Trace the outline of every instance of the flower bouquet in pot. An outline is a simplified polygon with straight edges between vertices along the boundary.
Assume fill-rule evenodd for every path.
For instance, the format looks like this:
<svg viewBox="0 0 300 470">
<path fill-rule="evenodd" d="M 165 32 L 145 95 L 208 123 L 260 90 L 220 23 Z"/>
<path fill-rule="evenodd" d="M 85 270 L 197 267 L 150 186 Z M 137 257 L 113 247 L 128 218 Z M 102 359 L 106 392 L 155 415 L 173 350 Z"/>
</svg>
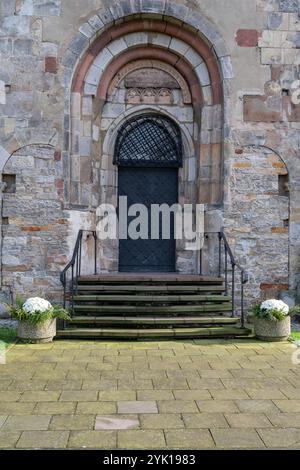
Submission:
<svg viewBox="0 0 300 470">
<path fill-rule="evenodd" d="M 253 319 L 254 327 L 254 331 L 257 338 L 266 341 L 283 341 L 288 339 L 291 333 L 291 316 L 299 312 L 300 308 L 296 307 L 290 308 L 287 304 L 280 300 L 275 299 L 265 300 L 264 302 L 253 307 L 252 310 L 251 315 Z"/>
<path fill-rule="evenodd" d="M 39 297 L 28 298 L 24 303 L 22 299 L 17 299 L 16 306 L 8 306 L 12 318 L 18 320 L 18 338 L 24 340 L 36 343 L 44 343 L 51 342 L 56 334 L 56 319 L 68 320 L 70 319 L 68 311 L 59 306 L 54 306 L 48 301 Z"/>
</svg>

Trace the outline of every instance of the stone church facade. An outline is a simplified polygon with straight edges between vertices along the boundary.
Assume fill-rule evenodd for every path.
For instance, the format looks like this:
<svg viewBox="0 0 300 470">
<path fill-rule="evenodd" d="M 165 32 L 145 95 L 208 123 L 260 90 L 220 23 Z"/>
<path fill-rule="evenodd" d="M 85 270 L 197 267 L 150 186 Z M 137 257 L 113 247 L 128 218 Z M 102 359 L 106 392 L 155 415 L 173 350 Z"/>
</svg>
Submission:
<svg viewBox="0 0 300 470">
<path fill-rule="evenodd" d="M 0 4 L 0 110 L 1 222 L 1 289 L 2 301 L 17 295 L 45 293 L 53 299 L 60 300 L 62 293 L 59 275 L 71 256 L 79 229 L 96 230 L 96 208 L 102 203 L 116 204 L 118 191 L 118 167 L 114 159 L 118 133 L 126 123 L 140 116 L 161 116 L 173 122 L 180 130 L 182 141 L 182 165 L 178 170 L 178 202 L 205 205 L 205 229 L 208 233 L 224 230 L 237 260 L 250 276 L 245 292 L 249 302 L 270 295 L 295 298 L 300 295 L 300 106 L 292 100 L 299 79 L 300 51 L 300 6 L 298 0 L 118 0 L 2 0 Z M 118 272 L 119 250 L 117 241 L 98 242 L 98 272 Z M 198 254 L 185 251 L 179 243 L 176 249 L 176 272 L 197 275 L 199 268 Z M 84 268 L 89 271 L 92 246 L 88 239 Z"/>
</svg>

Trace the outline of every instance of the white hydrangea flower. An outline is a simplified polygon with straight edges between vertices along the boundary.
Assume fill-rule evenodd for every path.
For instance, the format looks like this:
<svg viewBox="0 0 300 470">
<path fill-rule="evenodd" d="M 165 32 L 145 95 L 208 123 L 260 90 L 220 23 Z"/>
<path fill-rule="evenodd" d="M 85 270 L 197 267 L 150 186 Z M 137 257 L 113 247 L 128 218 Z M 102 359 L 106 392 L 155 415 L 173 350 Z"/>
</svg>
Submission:
<svg viewBox="0 0 300 470">
<path fill-rule="evenodd" d="M 272 300 L 267 300 L 262 303 L 260 307 L 261 310 L 267 311 L 272 310 L 276 310 L 280 311 L 286 315 L 288 315 L 289 311 L 289 307 L 287 304 L 280 300 L 274 299 L 270 299 Z"/>
<path fill-rule="evenodd" d="M 37 312 L 44 312 L 49 309 L 53 306 L 48 301 L 42 298 L 36 297 L 35 298 L 31 298 L 27 299 L 25 303 L 23 305 L 23 309 L 28 313 L 33 314 Z"/>
</svg>

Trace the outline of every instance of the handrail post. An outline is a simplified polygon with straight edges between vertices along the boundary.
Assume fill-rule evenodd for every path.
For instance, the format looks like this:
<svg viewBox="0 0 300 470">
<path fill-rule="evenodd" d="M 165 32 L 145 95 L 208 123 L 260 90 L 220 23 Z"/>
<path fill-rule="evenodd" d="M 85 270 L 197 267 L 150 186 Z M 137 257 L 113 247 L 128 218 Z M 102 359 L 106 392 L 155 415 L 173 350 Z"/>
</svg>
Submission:
<svg viewBox="0 0 300 470">
<path fill-rule="evenodd" d="M 231 263 L 232 269 L 232 318 L 236 317 L 235 316 L 235 263 L 233 262 Z"/>
<path fill-rule="evenodd" d="M 200 273 L 201 277 L 203 274 L 203 264 L 202 266 L 203 260 L 203 248 L 201 248 L 200 251 L 200 257 L 199 261 Z"/>
<path fill-rule="evenodd" d="M 78 275 L 80 278 L 81 273 L 81 269 L 82 253 L 82 234 L 80 238 L 79 253 L 79 270 Z"/>
<path fill-rule="evenodd" d="M 71 269 L 71 307 L 72 317 L 74 314 L 74 264 L 72 264 Z"/>
<path fill-rule="evenodd" d="M 225 295 L 228 295 L 228 256 L 227 247 L 225 244 L 224 249 L 225 255 L 224 262 L 225 280 Z"/>
<path fill-rule="evenodd" d="M 94 273 L 96 276 L 97 272 L 97 236 L 96 231 L 93 232 L 94 240 Z"/>
<path fill-rule="evenodd" d="M 218 267 L 218 277 L 221 277 L 221 273 L 222 257 L 221 259 L 222 253 L 222 235 L 220 231 L 218 234 Z"/>
<path fill-rule="evenodd" d="M 241 326 L 243 329 L 245 325 L 244 310 L 244 282 L 245 284 L 244 276 L 244 272 L 242 269 L 241 274 Z"/>
</svg>

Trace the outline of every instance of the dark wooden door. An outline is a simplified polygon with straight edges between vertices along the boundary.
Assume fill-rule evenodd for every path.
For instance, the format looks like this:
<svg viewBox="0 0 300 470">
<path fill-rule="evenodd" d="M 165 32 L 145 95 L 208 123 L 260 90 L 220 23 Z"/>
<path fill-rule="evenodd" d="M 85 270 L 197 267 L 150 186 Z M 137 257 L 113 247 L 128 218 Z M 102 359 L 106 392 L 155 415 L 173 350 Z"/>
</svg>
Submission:
<svg viewBox="0 0 300 470">
<path fill-rule="evenodd" d="M 178 168 L 132 167 L 119 167 L 118 180 L 118 190 L 119 196 L 127 196 L 128 207 L 133 204 L 139 203 L 145 205 L 148 210 L 148 240 L 142 239 L 133 240 L 129 238 L 119 240 L 119 272 L 175 272 L 175 257 L 176 243 L 174 237 L 174 217 L 171 213 L 171 227 L 169 239 L 163 239 L 162 228 L 162 223 L 159 224 L 159 235 L 158 239 L 151 239 L 151 204 L 167 204 L 170 206 L 178 202 Z M 136 217 L 128 217 L 128 225 L 132 220 Z"/>
</svg>

